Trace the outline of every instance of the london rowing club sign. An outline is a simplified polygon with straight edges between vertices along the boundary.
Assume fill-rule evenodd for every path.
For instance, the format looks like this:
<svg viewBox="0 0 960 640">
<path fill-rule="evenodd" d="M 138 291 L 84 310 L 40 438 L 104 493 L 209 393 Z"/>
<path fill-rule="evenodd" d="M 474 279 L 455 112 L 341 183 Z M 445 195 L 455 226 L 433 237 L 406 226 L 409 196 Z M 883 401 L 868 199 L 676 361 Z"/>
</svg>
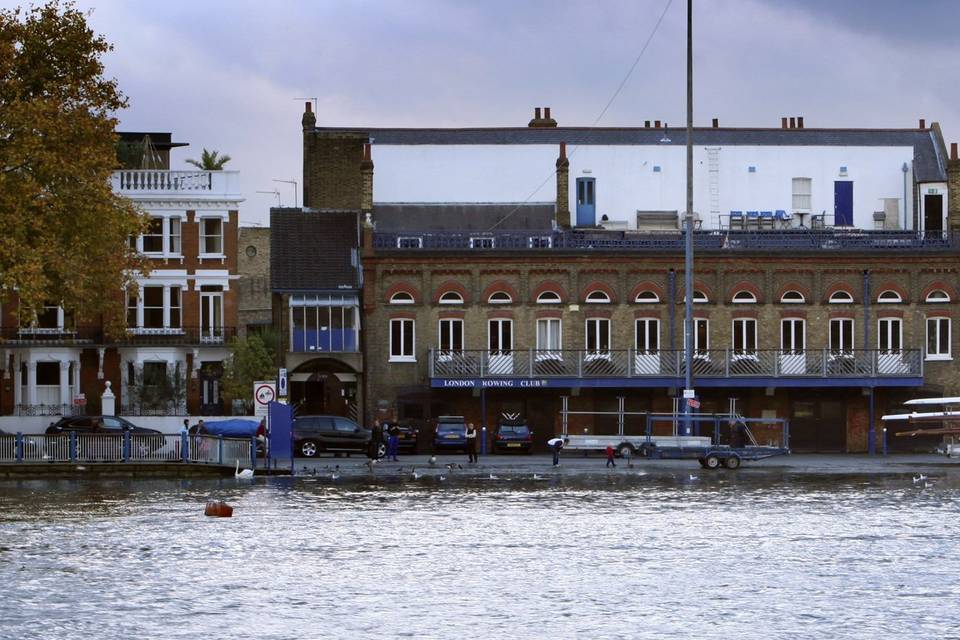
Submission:
<svg viewBox="0 0 960 640">
<path fill-rule="evenodd" d="M 431 382 L 433 387 L 446 388 L 535 388 L 561 386 L 569 386 L 553 384 L 556 380 L 548 379 L 435 379 Z"/>
</svg>

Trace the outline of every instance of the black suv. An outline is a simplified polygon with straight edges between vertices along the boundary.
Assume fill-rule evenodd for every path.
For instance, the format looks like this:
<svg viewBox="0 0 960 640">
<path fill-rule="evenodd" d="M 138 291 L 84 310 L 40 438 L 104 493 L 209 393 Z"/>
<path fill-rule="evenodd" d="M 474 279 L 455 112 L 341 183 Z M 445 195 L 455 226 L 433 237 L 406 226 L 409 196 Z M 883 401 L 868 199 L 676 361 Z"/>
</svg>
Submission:
<svg viewBox="0 0 960 640">
<path fill-rule="evenodd" d="M 73 416 L 63 418 L 48 427 L 45 432 L 48 435 L 55 435 L 68 434 L 72 432 L 87 434 L 120 435 L 128 431 L 132 434 L 139 435 L 161 435 L 161 431 L 137 426 L 121 417 L 115 416 Z"/>
<path fill-rule="evenodd" d="M 62 418 L 45 429 L 46 436 L 60 436 L 67 437 L 72 433 L 87 436 L 113 436 L 117 440 L 110 445 L 102 443 L 89 445 L 88 455 L 106 459 L 123 459 L 122 446 L 119 437 L 126 433 L 130 433 L 132 441 L 131 454 L 142 458 L 166 446 L 166 437 L 158 430 L 137 426 L 121 417 L 115 416 L 73 416 Z M 53 459 L 64 455 L 64 442 L 58 438 L 47 440 L 47 454 Z M 80 450 L 88 445 L 78 442 L 77 456 L 81 456 Z"/>
<path fill-rule="evenodd" d="M 371 430 L 361 427 L 351 420 L 340 416 L 318 415 L 297 416 L 293 426 L 294 448 L 295 455 L 306 457 L 316 457 L 320 452 L 347 453 L 369 453 L 372 436 Z"/>
<path fill-rule="evenodd" d="M 525 423 L 501 423 L 497 428 L 493 436 L 492 448 L 495 453 L 516 452 L 532 453 L 532 439 L 533 433 Z"/>
</svg>

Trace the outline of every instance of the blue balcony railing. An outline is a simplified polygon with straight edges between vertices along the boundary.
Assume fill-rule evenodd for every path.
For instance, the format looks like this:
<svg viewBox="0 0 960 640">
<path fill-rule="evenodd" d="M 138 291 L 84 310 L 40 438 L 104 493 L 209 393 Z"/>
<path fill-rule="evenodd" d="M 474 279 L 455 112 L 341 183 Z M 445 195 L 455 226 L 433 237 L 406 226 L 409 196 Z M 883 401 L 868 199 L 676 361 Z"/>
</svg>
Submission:
<svg viewBox="0 0 960 640">
<path fill-rule="evenodd" d="M 430 350 L 430 378 L 447 380 L 468 379 L 526 378 L 535 379 L 643 379 L 679 382 L 685 375 L 684 352 L 680 350 L 643 351 L 633 350 L 527 350 L 494 351 L 475 350 L 455 351 Z M 917 379 L 923 376 L 922 350 L 859 350 L 835 352 L 828 349 L 797 351 L 766 350 L 738 351 L 728 349 L 696 352 L 692 360 L 692 373 L 696 379 L 727 379 L 733 384 L 750 380 L 841 379 L 852 381 L 892 379 Z"/>
<path fill-rule="evenodd" d="M 530 230 L 487 233 L 421 232 L 379 232 L 374 234 L 374 249 L 386 251 L 452 250 L 487 251 L 616 250 L 683 251 L 683 234 L 677 231 L 573 230 L 538 232 Z M 954 232 L 884 231 L 827 228 L 823 229 L 794 228 L 777 230 L 715 230 L 694 232 L 694 246 L 698 250 L 735 251 L 771 250 L 818 251 L 880 251 L 917 250 L 940 251 L 960 248 L 960 234 Z"/>
</svg>

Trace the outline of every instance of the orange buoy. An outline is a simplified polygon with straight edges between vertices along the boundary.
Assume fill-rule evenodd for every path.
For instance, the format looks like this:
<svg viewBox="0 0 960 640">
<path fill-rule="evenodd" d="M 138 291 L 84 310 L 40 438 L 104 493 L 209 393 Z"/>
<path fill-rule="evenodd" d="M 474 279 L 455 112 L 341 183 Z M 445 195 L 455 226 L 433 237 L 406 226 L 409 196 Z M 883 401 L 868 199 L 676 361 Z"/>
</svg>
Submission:
<svg viewBox="0 0 960 640">
<path fill-rule="evenodd" d="M 222 501 L 207 501 L 205 509 L 205 515 L 213 517 L 231 517 L 233 512 L 233 507 Z"/>
</svg>

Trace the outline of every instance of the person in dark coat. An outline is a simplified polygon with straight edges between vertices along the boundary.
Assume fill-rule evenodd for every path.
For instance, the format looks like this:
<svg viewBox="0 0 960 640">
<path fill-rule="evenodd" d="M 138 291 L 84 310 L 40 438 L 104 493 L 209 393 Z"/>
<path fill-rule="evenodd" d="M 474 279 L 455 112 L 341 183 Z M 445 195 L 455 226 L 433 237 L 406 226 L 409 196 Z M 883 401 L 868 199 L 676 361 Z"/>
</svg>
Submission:
<svg viewBox="0 0 960 640">
<path fill-rule="evenodd" d="M 473 423 L 468 423 L 466 430 L 466 438 L 468 458 L 468 463 L 478 463 L 477 450 L 477 432 Z"/>
<path fill-rule="evenodd" d="M 378 418 L 374 423 L 372 430 L 372 434 L 369 457 L 372 459 L 379 459 L 379 448 L 383 441 L 383 428 Z"/>
</svg>

